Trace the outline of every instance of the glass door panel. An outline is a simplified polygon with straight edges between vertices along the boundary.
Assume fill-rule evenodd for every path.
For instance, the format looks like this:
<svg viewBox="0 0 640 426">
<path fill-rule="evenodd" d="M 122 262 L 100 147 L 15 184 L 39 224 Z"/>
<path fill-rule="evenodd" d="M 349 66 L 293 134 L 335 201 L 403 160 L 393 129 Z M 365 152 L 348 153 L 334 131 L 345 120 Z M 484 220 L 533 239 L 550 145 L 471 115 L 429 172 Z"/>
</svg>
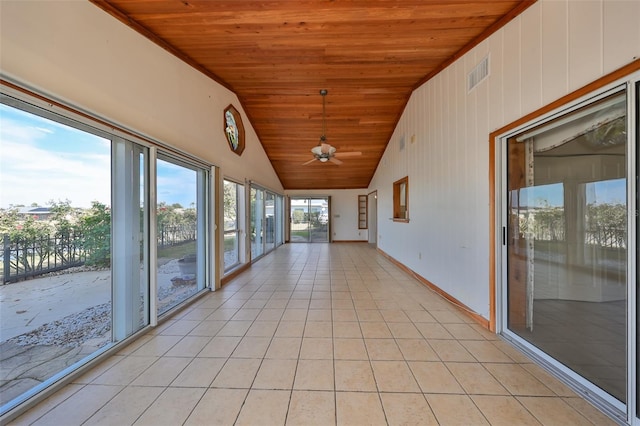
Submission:
<svg viewBox="0 0 640 426">
<path fill-rule="evenodd" d="M 290 242 L 308 242 L 310 238 L 309 237 L 309 199 L 291 198 L 290 207 Z"/>
<path fill-rule="evenodd" d="M 112 250 L 112 144 L 111 136 L 3 95 L 0 106 L 0 234 L 4 245 L 3 260 L 0 264 L 0 302 L 0 342 L 2 381 L 0 388 L 0 416 L 38 392 L 48 387 L 98 353 L 109 347 L 122 336 L 113 334 L 113 313 L 120 315 L 118 300 L 113 304 L 112 265 L 117 256 Z M 137 203 L 118 195 L 118 208 L 123 208 L 124 202 Z M 134 176 L 138 170 L 129 168 L 128 173 Z"/>
<path fill-rule="evenodd" d="M 310 217 L 310 231 L 309 233 L 311 242 L 329 242 L 329 219 L 328 198 L 322 198 L 320 199 L 310 199 L 309 207 Z"/>
<path fill-rule="evenodd" d="M 149 246 L 147 237 L 149 233 L 147 176 L 148 156 L 146 149 L 132 142 L 119 138 L 114 138 L 112 145 L 113 204 L 111 209 L 112 223 L 112 236 L 111 240 L 112 256 L 112 264 L 113 334 L 114 340 L 121 341 L 149 323 Z"/>
<path fill-rule="evenodd" d="M 265 252 L 269 252 L 275 248 L 275 194 L 266 191 L 265 196 Z"/>
<path fill-rule="evenodd" d="M 240 241 L 238 215 L 238 190 L 239 184 L 225 180 L 224 183 L 224 245 L 224 269 L 227 270 L 239 264 L 240 260 L 239 253 L 240 255 Z"/>
<path fill-rule="evenodd" d="M 275 212 L 276 210 L 275 219 L 275 228 L 276 242 L 276 246 L 282 245 L 284 241 L 284 197 L 278 194 L 276 197 Z"/>
<path fill-rule="evenodd" d="M 157 252 L 158 313 L 162 314 L 192 296 L 205 287 L 205 223 L 206 171 L 199 168 L 168 157 L 163 156 L 157 160 Z"/>
<path fill-rule="evenodd" d="M 250 215 L 251 249 L 251 256 L 253 260 L 264 254 L 264 219 L 264 191 L 256 188 L 251 188 L 251 211 Z"/>
<path fill-rule="evenodd" d="M 618 93 L 584 107 L 553 121 L 508 139 L 507 204 L 507 325 L 508 329 L 620 401 L 626 401 L 627 233 L 627 156 L 626 97 L 624 93 Z"/>
</svg>

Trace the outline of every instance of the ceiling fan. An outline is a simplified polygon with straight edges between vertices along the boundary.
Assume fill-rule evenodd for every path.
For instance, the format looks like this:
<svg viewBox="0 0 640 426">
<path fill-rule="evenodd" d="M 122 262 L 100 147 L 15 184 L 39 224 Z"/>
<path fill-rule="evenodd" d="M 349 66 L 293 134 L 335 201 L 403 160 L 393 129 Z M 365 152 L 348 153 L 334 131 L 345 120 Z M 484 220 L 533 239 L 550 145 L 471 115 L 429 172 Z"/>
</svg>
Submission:
<svg viewBox="0 0 640 426">
<path fill-rule="evenodd" d="M 321 89 L 320 93 L 323 99 L 323 127 L 319 145 L 312 148 L 311 151 L 314 156 L 314 158 L 302 164 L 303 165 L 309 164 L 317 160 L 321 162 L 326 162 L 328 161 L 338 165 L 344 163 L 336 157 L 342 158 L 358 156 L 362 155 L 362 152 L 353 152 L 337 153 L 335 148 L 326 142 L 326 111 L 325 98 L 328 92 L 326 89 Z"/>
</svg>

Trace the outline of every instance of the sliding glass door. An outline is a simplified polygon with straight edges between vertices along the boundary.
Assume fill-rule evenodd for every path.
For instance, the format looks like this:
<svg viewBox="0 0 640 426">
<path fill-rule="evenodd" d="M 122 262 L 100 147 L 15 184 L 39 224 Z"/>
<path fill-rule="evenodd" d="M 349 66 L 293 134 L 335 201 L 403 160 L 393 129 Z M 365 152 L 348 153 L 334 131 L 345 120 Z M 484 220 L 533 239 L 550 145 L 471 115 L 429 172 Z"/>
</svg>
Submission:
<svg viewBox="0 0 640 426">
<path fill-rule="evenodd" d="M 291 198 L 290 207 L 290 221 L 291 225 L 290 234 L 290 242 L 329 242 L 329 197 L 317 197 L 315 198 Z"/>
<path fill-rule="evenodd" d="M 503 240 L 506 264 L 503 281 L 503 331 L 539 354 L 571 379 L 584 386 L 613 407 L 623 407 L 627 401 L 628 365 L 628 332 L 630 313 L 628 300 L 629 240 L 630 208 L 627 189 L 630 184 L 627 103 L 627 91 L 621 88 L 602 94 L 546 121 L 520 131 L 503 139 L 506 164 L 506 181 L 503 187 L 506 207 Z"/>
<path fill-rule="evenodd" d="M 284 233 L 283 196 L 274 193 L 270 191 L 257 186 L 251 186 L 250 193 L 250 232 L 251 258 L 256 259 L 273 250 L 278 246 L 282 244 L 284 240 Z"/>
<path fill-rule="evenodd" d="M 127 131 L 116 130 L 88 116 L 3 86 L 0 95 L 0 236 L 4 247 L 0 270 L 0 369 L 3 375 L 0 390 L 0 417 L 32 398 L 44 397 L 59 382 L 90 362 L 97 362 L 99 358 L 177 307 L 208 286 L 211 273 L 210 217 L 215 208 L 211 204 L 210 165 L 169 152 Z"/>
<path fill-rule="evenodd" d="M 3 259 L 0 263 L 0 324 L 0 369 L 3 375 L 0 390 L 0 416 L 47 388 L 149 324 L 148 223 L 148 172 L 149 150 L 145 147 L 49 110 L 36 99 L 31 103 L 3 94 L 0 99 L 0 236 L 3 241 Z"/>
<path fill-rule="evenodd" d="M 157 272 L 158 314 L 164 313 L 194 295 L 206 286 L 205 266 L 207 239 L 207 216 L 208 170 L 167 155 L 159 155 L 157 162 Z"/>
</svg>

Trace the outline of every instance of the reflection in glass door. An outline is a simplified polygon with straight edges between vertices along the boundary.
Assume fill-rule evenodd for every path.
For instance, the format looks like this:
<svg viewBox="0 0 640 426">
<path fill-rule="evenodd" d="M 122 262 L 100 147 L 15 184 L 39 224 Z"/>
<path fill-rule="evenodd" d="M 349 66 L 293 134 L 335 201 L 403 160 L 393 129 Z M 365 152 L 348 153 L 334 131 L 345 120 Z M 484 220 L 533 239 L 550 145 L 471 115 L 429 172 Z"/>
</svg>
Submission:
<svg viewBox="0 0 640 426">
<path fill-rule="evenodd" d="M 329 197 L 323 197 L 321 198 L 291 198 L 290 209 L 290 221 L 291 225 L 290 234 L 290 242 L 329 242 Z"/>
<path fill-rule="evenodd" d="M 525 131 L 507 139 L 507 224 L 506 318 L 508 330 L 591 383 L 617 400 L 626 403 L 627 383 L 627 345 L 626 332 L 627 310 L 627 142 L 626 97 L 624 92 L 618 92 L 537 127 Z"/>
</svg>

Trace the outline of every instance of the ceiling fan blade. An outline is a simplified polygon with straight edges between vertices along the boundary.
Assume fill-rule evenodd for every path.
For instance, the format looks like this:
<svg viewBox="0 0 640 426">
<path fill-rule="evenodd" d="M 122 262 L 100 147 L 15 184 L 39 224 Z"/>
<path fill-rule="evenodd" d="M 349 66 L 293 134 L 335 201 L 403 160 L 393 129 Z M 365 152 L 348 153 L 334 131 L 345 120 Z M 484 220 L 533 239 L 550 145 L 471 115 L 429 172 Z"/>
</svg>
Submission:
<svg viewBox="0 0 640 426">
<path fill-rule="evenodd" d="M 362 154 L 362 152 L 336 152 L 334 155 L 337 157 L 345 158 L 350 157 L 361 156 Z"/>
<path fill-rule="evenodd" d="M 343 162 L 342 161 L 337 159 L 338 158 L 331 157 L 327 160 L 334 163 L 338 165 L 343 164 Z"/>
<path fill-rule="evenodd" d="M 302 166 L 307 165 L 317 160 L 317 158 L 313 158 L 313 159 L 306 162 L 301 165 L 304 165 Z"/>
</svg>

